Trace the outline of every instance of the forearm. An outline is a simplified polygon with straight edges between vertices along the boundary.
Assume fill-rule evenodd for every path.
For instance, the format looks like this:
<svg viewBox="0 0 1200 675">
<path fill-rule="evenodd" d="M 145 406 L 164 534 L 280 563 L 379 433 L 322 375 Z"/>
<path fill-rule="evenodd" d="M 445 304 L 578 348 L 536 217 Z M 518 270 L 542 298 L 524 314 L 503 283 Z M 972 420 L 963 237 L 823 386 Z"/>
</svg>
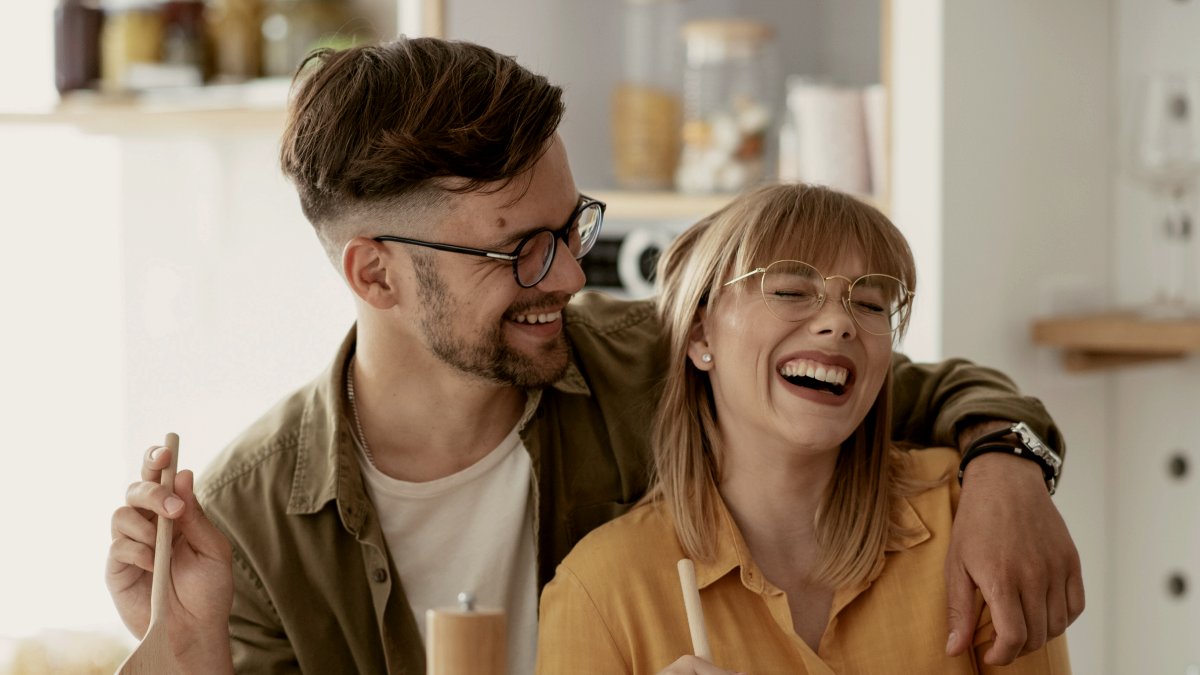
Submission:
<svg viewBox="0 0 1200 675">
<path fill-rule="evenodd" d="M 234 672 L 229 635 L 227 631 L 219 631 L 200 638 L 186 651 L 176 655 L 176 664 L 181 675 L 232 675 Z"/>
<path fill-rule="evenodd" d="M 1061 434 L 1042 404 L 1035 398 L 1021 395 L 1012 381 L 1002 373 L 961 359 L 953 359 L 931 364 L 915 364 L 902 354 L 895 354 L 893 360 L 893 438 L 922 446 L 937 445 L 965 448 L 972 440 L 995 426 L 987 423 L 998 421 L 1021 421 L 1026 423 L 1051 447 L 1063 455 L 1065 446 Z"/>
</svg>

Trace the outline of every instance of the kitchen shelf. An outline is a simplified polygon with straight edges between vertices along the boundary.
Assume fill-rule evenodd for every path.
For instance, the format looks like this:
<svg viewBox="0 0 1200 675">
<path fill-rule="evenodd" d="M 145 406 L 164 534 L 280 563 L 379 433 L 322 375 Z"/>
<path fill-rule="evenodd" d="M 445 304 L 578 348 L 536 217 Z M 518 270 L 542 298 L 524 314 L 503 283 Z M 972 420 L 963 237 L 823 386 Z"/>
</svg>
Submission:
<svg viewBox="0 0 1200 675">
<path fill-rule="evenodd" d="M 0 111 L 0 124 L 60 125 L 73 127 L 87 133 L 124 136 L 245 133 L 281 133 L 284 122 L 284 109 L 291 78 L 266 78 L 244 83 L 158 90 L 135 94 L 103 94 L 95 92 L 75 92 L 51 108 L 28 111 Z"/>
<path fill-rule="evenodd" d="M 1067 370 L 1081 372 L 1172 359 L 1178 359 L 1200 353 L 1200 318 L 1174 319 L 1147 319 L 1130 310 L 1078 316 L 1044 318 L 1033 321 L 1032 338 L 1036 344 L 1063 348 L 1064 365 Z"/>
<path fill-rule="evenodd" d="M 283 130 L 290 78 L 270 78 L 245 83 L 160 90 L 138 94 L 109 95 L 92 92 L 79 92 L 66 98 L 55 107 L 44 110 L 0 113 L 0 124 L 60 125 L 75 128 L 85 133 L 126 137 L 180 135 L 268 134 L 277 137 Z M 692 222 L 725 206 L 734 195 L 691 195 L 668 191 L 632 191 L 583 187 L 583 192 L 608 204 L 608 218 L 620 220 Z M 887 213 L 878 199 L 859 197 Z"/>
</svg>

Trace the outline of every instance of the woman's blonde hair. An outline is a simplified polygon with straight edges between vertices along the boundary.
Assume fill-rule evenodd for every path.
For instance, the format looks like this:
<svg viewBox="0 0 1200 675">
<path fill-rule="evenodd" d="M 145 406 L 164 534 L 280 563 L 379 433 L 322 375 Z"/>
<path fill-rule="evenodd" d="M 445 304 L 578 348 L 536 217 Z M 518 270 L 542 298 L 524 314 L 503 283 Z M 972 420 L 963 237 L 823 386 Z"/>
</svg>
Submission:
<svg viewBox="0 0 1200 675">
<path fill-rule="evenodd" d="M 734 276 L 783 258 L 801 260 L 826 270 L 845 253 L 858 253 L 869 272 L 893 275 L 915 292 L 915 269 L 911 252 L 901 232 L 877 209 L 850 196 L 824 187 L 799 184 L 765 186 L 742 196 L 681 234 L 658 262 L 659 312 L 669 344 L 669 361 L 663 395 L 652 430 L 657 484 L 647 498 L 663 501 L 673 517 L 682 547 L 691 557 L 710 560 L 723 453 L 708 375 L 694 367 L 688 358 L 689 336 L 702 307 L 714 303 L 723 291 L 723 284 Z M 821 548 L 815 580 L 836 587 L 867 579 L 890 536 L 894 533 L 893 500 L 912 491 L 900 472 L 891 471 L 894 451 L 890 439 L 890 371 L 873 406 L 853 435 L 842 444 L 834 475 L 816 519 L 816 536 Z"/>
</svg>

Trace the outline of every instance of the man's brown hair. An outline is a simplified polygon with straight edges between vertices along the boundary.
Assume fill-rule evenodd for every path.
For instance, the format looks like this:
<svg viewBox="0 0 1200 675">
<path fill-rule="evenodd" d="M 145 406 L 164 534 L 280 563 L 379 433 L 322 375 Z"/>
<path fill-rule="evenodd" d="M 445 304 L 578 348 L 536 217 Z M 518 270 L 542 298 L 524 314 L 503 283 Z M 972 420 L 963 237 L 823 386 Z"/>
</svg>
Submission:
<svg viewBox="0 0 1200 675">
<path fill-rule="evenodd" d="M 348 234 L 339 225 L 357 213 L 379 213 L 382 207 L 428 207 L 449 194 L 501 188 L 530 169 L 543 154 L 563 115 L 562 90 L 517 64 L 514 59 L 477 44 L 428 38 L 402 39 L 391 42 L 342 50 L 324 49 L 312 52 L 298 68 L 281 149 L 282 169 L 297 187 L 303 211 L 333 258 Z"/>
</svg>

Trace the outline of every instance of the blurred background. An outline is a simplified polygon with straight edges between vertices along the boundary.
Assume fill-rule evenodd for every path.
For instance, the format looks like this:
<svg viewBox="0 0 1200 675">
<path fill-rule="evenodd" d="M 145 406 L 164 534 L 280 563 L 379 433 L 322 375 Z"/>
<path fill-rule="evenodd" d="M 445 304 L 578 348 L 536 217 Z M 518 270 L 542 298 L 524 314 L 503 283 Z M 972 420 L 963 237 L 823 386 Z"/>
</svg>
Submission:
<svg viewBox="0 0 1200 675">
<path fill-rule="evenodd" d="M 112 610 L 102 579 L 110 515 L 135 475 L 142 451 L 172 430 L 182 435 L 182 465 L 199 469 L 267 407 L 325 367 L 353 318 L 353 306 L 304 219 L 276 159 L 290 72 L 310 48 L 424 34 L 482 42 L 564 86 L 568 110 L 562 129 L 579 188 L 610 203 L 604 238 L 587 260 L 590 285 L 607 292 L 644 296 L 654 255 L 675 233 L 746 186 L 776 177 L 827 183 L 873 200 L 905 231 L 917 256 L 920 279 L 914 323 L 902 349 L 919 361 L 964 356 L 1007 373 L 1051 410 L 1070 443 L 1065 479 L 1056 497 L 1082 555 L 1089 607 L 1068 632 L 1075 673 L 1200 675 L 1200 497 L 1195 464 L 1200 458 L 1200 287 L 1194 219 L 1200 148 L 1200 0 L 1063 0 L 1051 3 L 919 0 L 225 0 L 105 2 L 26 0 L 0 5 L 8 46 L 0 67 L 0 215 L 7 236 L 0 276 L 8 360 L 1 408 L 6 441 L 0 457 L 0 672 L 110 672 L 132 642 Z"/>
</svg>

